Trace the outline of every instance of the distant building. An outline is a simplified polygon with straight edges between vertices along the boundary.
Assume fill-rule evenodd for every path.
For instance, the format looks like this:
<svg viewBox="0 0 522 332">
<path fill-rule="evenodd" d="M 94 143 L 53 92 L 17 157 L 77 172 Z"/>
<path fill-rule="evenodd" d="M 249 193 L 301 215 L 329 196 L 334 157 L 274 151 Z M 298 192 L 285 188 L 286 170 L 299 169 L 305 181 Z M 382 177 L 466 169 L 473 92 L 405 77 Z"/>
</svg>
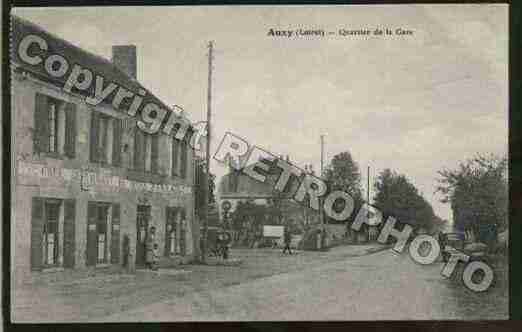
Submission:
<svg viewBox="0 0 522 332">
<path fill-rule="evenodd" d="M 275 201 L 279 203 L 281 215 L 277 216 L 269 213 L 262 217 L 261 224 L 270 225 L 277 225 L 281 223 L 289 226 L 294 231 L 301 233 L 306 229 L 316 227 L 320 222 L 319 212 L 303 206 L 292 199 L 292 195 L 297 189 L 299 183 L 296 179 L 291 180 L 287 186 L 286 190 L 282 193 L 277 192 L 274 187 L 279 175 L 279 172 L 269 172 L 266 182 L 262 183 L 241 172 L 232 169 L 229 173 L 223 176 L 219 182 L 217 194 L 220 210 L 221 220 L 223 215 L 222 207 L 224 202 L 229 202 L 231 206 L 230 213 L 232 216 L 239 202 L 245 202 L 249 201 L 257 205 L 270 206 Z M 262 230 L 253 228 L 253 220 L 234 220 L 234 225 L 242 225 L 240 230 L 236 230 L 235 237 L 240 239 L 243 233 L 250 233 L 261 234 Z"/>
<path fill-rule="evenodd" d="M 83 50 L 27 21 L 13 16 L 11 57 L 12 73 L 12 202 L 12 265 L 15 279 L 20 280 L 30 272 L 71 268 L 99 267 L 124 264 L 144 266 L 144 241 L 152 225 L 156 228 L 156 241 L 159 245 L 164 261 L 189 261 L 199 254 L 199 228 L 194 217 L 194 153 L 186 141 L 180 141 L 164 134 L 148 134 L 136 127 L 136 118 L 123 111 L 131 107 L 131 98 L 116 100 L 120 91 L 145 94 L 142 105 L 152 102 L 164 109 L 170 109 L 140 84 L 136 76 L 136 46 L 114 46 L 112 62 Z M 104 78 L 103 88 L 114 82 L 123 90 L 115 90 L 111 103 L 86 103 L 86 97 L 93 96 L 95 83 L 88 89 L 63 89 L 74 65 L 79 65 Z M 40 57 L 41 61 L 31 64 L 26 61 Z M 47 45 L 39 44 L 37 40 L 44 40 Z M 69 63 L 68 69 L 63 63 L 64 59 Z"/>
<path fill-rule="evenodd" d="M 274 190 L 280 171 L 274 171 L 272 166 L 267 175 L 266 181 L 262 183 L 241 172 L 231 169 L 228 174 L 224 175 L 221 179 L 218 186 L 218 199 L 220 208 L 224 201 L 230 202 L 232 207 L 231 212 L 233 212 L 239 202 L 253 201 L 258 204 L 268 204 L 268 201 L 276 199 L 281 201 L 282 216 L 286 222 L 290 220 L 304 230 L 315 231 L 322 229 L 323 225 L 321 223 L 320 212 L 304 206 L 293 199 L 293 194 L 296 192 L 299 185 L 299 181 L 295 179 L 291 180 L 284 193 L 280 193 Z M 355 231 L 350 228 L 352 222 L 347 222 L 342 224 L 336 223 L 329 225 L 327 217 L 325 215 L 326 239 L 326 245 L 336 240 L 347 237 L 353 243 L 365 243 L 369 241 L 376 242 L 380 229 L 379 225 L 375 225 L 369 226 L 364 223 L 359 231 Z M 277 224 L 277 220 L 272 217 L 268 217 L 266 223 L 273 224 Z M 305 172 L 312 173 L 311 165 L 305 167 Z M 370 219 L 375 219 L 374 213 L 370 213 Z M 352 214 L 351 220 L 355 218 L 355 214 Z"/>
</svg>

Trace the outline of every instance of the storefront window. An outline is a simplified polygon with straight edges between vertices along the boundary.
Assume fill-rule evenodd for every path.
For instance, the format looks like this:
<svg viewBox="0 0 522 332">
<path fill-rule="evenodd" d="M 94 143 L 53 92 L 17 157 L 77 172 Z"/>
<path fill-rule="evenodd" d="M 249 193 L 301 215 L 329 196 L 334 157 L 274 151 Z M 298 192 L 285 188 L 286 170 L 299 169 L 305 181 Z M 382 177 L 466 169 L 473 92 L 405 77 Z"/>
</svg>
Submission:
<svg viewBox="0 0 522 332">
<path fill-rule="evenodd" d="M 177 248 L 178 244 L 177 235 L 177 222 L 176 218 L 177 212 L 177 208 L 171 207 L 167 207 L 166 224 L 166 254 L 170 256 L 170 255 L 174 255 L 178 253 Z"/>
<path fill-rule="evenodd" d="M 59 232 L 58 228 L 60 211 L 60 204 L 61 202 L 57 200 L 47 201 L 45 204 L 45 217 L 43 231 L 43 259 L 44 265 L 49 266 L 56 266 L 59 262 L 58 258 L 59 248 L 58 249 L 59 243 L 58 239 L 59 237 Z"/>
<path fill-rule="evenodd" d="M 119 229 L 114 232 L 113 221 L 115 218 L 119 228 L 119 206 L 117 203 L 99 202 L 91 202 L 88 203 L 87 256 L 87 266 L 93 266 L 99 264 L 108 264 L 112 256 L 117 257 L 114 259 L 119 260 Z M 116 210 L 116 216 L 112 216 Z M 112 247 L 115 243 L 118 247 Z"/>
<path fill-rule="evenodd" d="M 168 225 L 169 239 L 169 253 L 171 254 L 175 254 L 176 242 L 176 238 L 175 225 L 170 224 Z"/>
<path fill-rule="evenodd" d="M 185 243 L 186 225 L 185 216 L 185 212 L 183 208 L 167 207 L 166 219 L 166 255 L 185 255 L 186 251 Z"/>
<path fill-rule="evenodd" d="M 98 207 L 97 233 L 97 263 L 100 264 L 107 263 L 107 234 L 108 214 L 109 206 L 105 204 L 100 204 Z"/>
</svg>

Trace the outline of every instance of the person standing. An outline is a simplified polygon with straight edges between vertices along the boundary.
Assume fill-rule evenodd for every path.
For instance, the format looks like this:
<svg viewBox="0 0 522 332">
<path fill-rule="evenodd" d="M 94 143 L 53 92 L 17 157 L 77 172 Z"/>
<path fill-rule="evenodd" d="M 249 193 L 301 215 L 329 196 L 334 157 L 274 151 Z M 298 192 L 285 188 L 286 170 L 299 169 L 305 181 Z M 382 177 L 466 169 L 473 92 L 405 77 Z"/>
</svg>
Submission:
<svg viewBox="0 0 522 332">
<path fill-rule="evenodd" d="M 222 230 L 218 230 L 216 234 L 215 247 L 215 256 L 218 258 L 222 256 L 222 241 L 223 237 L 222 234 Z"/>
<path fill-rule="evenodd" d="M 227 260 L 228 258 L 229 252 L 229 248 L 231 241 L 231 236 L 228 232 L 224 231 L 223 230 L 222 247 L 222 254 L 223 260 Z"/>
<path fill-rule="evenodd" d="M 159 247 L 157 243 L 154 243 L 153 252 L 152 270 L 156 271 L 158 270 L 159 258 Z"/>
<path fill-rule="evenodd" d="M 290 246 L 291 242 L 291 234 L 288 228 L 289 227 L 285 227 L 284 234 L 284 244 L 283 255 L 288 249 L 288 252 L 291 256 L 291 250 Z"/>
<path fill-rule="evenodd" d="M 145 245 L 146 253 L 146 265 L 149 269 L 153 269 L 154 261 L 154 254 L 155 234 L 155 228 L 153 225 L 148 232 Z"/>
</svg>

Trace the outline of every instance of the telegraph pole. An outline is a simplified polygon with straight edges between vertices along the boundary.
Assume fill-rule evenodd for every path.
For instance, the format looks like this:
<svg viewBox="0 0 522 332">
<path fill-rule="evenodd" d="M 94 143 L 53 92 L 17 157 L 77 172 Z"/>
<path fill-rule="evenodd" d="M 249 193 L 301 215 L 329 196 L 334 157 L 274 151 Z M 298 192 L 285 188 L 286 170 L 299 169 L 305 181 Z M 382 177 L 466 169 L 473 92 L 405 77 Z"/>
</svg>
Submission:
<svg viewBox="0 0 522 332">
<path fill-rule="evenodd" d="M 209 50 L 208 55 L 208 80 L 207 103 L 207 133 L 206 152 L 205 175 L 203 178 L 203 184 L 204 188 L 203 193 L 203 207 L 204 211 L 203 215 L 205 216 L 203 227 L 202 246 L 202 260 L 203 264 L 206 260 L 207 248 L 207 241 L 208 225 L 209 213 L 208 209 L 209 199 L 210 195 L 209 195 L 210 159 L 211 126 L 211 103 L 212 81 L 212 77 L 213 43 L 211 40 L 208 45 Z"/>
<path fill-rule="evenodd" d="M 323 232 L 321 234 L 321 239 L 320 244 L 321 250 L 324 246 L 328 245 L 326 243 L 326 229 L 325 222 L 324 209 L 323 205 L 324 203 L 324 199 L 320 197 L 319 203 L 320 201 L 320 214 L 321 224 Z M 321 178 L 322 180 L 324 176 L 324 135 L 320 135 L 321 145 L 321 168 L 320 172 Z"/>
<path fill-rule="evenodd" d="M 324 159 L 324 135 L 322 135 L 320 136 L 321 140 L 321 176 L 323 176 Z"/>
<path fill-rule="evenodd" d="M 370 202 L 370 167 L 368 164 L 367 171 L 367 207 L 368 205 L 367 214 L 367 223 L 371 222 L 370 221 L 370 206 L 369 208 Z M 370 236 L 369 227 L 367 229 L 367 239 L 370 240 Z"/>
<path fill-rule="evenodd" d="M 324 176 L 324 135 L 322 135 L 320 136 L 321 144 L 321 161 L 320 168 L 321 180 Z M 320 214 L 321 222 L 323 229 L 325 229 L 325 225 L 324 210 L 322 204 L 322 199 L 321 201 Z"/>
<path fill-rule="evenodd" d="M 370 193 L 369 195 L 370 189 L 370 166 L 368 166 L 367 169 L 367 204 L 370 204 Z"/>
</svg>

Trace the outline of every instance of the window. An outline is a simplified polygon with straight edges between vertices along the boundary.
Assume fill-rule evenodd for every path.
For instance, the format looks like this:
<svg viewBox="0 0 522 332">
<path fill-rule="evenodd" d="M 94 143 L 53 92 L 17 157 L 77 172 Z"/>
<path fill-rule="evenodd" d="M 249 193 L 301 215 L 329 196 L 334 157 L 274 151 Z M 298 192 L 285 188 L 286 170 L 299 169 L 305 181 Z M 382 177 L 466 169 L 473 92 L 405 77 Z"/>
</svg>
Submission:
<svg viewBox="0 0 522 332">
<path fill-rule="evenodd" d="M 186 255 L 186 230 L 185 211 L 183 208 L 171 207 L 166 207 L 166 230 L 165 234 L 166 238 L 165 243 L 165 252 L 166 256 L 179 255 Z"/>
<path fill-rule="evenodd" d="M 47 200 L 45 203 L 45 215 L 43 231 L 43 261 L 45 266 L 54 266 L 58 265 L 59 260 L 58 256 L 59 248 L 59 229 L 58 229 L 60 213 L 61 201 L 57 200 Z"/>
<path fill-rule="evenodd" d="M 159 173 L 159 134 L 150 134 L 146 133 L 139 129 L 136 129 L 135 137 L 134 150 L 134 166 L 135 170 L 155 173 Z"/>
<path fill-rule="evenodd" d="M 188 145 L 186 140 L 182 140 L 180 146 L 180 169 L 179 174 L 180 172 L 180 177 L 185 179 L 187 176 L 187 161 Z"/>
<path fill-rule="evenodd" d="M 53 102 L 49 104 L 49 120 L 48 118 L 49 124 L 49 152 L 58 152 L 57 135 L 58 122 L 57 119 L 57 107 L 56 103 Z"/>
<path fill-rule="evenodd" d="M 171 149 L 171 176 L 178 176 L 182 178 L 187 178 L 187 170 L 188 144 L 186 140 L 179 140 L 175 138 L 172 138 Z"/>
<path fill-rule="evenodd" d="M 149 235 L 150 230 L 149 225 L 151 222 L 151 205 L 137 205 L 137 213 L 136 228 L 137 232 L 136 245 L 136 266 L 144 266 L 146 261 L 146 241 Z"/>
<path fill-rule="evenodd" d="M 173 137 L 171 140 L 171 175 L 174 176 L 178 176 L 179 172 L 178 167 L 179 163 L 178 161 L 180 153 L 180 141 L 177 139 Z"/>
<path fill-rule="evenodd" d="M 176 248 L 177 246 L 177 235 L 176 228 L 177 230 L 176 215 L 177 213 L 176 208 L 170 207 L 166 207 L 166 233 L 165 252 L 167 256 L 175 255 L 177 252 Z"/>
<path fill-rule="evenodd" d="M 97 254 L 97 264 L 102 264 L 107 263 L 107 231 L 109 211 L 110 206 L 105 204 L 98 204 L 97 209 L 98 216 L 96 226 Z"/>
<path fill-rule="evenodd" d="M 75 199 L 58 199 L 52 198 L 32 197 L 31 241 L 31 268 L 37 270 L 44 268 L 62 266 L 67 268 L 74 267 L 75 255 Z"/>
<path fill-rule="evenodd" d="M 43 94 L 37 93 L 35 99 L 34 125 L 33 144 L 33 149 L 34 153 L 46 153 L 52 156 L 60 156 L 64 155 L 70 158 L 75 158 L 76 130 L 76 105 L 59 100 Z"/>
<path fill-rule="evenodd" d="M 120 209 L 118 203 L 96 202 L 88 201 L 87 222 L 87 265 L 92 266 L 100 264 L 107 264 L 110 262 L 113 264 L 119 263 L 120 251 L 119 245 L 120 241 L 119 231 L 120 219 Z"/>
<path fill-rule="evenodd" d="M 122 124 L 121 120 L 94 111 L 92 112 L 91 122 L 90 157 L 90 161 L 107 165 L 120 166 L 121 162 L 121 146 Z"/>
<path fill-rule="evenodd" d="M 180 209 L 179 218 L 179 240 L 180 238 L 179 245 L 179 250 L 180 254 L 184 256 L 186 253 L 186 216 L 184 208 Z"/>
</svg>

